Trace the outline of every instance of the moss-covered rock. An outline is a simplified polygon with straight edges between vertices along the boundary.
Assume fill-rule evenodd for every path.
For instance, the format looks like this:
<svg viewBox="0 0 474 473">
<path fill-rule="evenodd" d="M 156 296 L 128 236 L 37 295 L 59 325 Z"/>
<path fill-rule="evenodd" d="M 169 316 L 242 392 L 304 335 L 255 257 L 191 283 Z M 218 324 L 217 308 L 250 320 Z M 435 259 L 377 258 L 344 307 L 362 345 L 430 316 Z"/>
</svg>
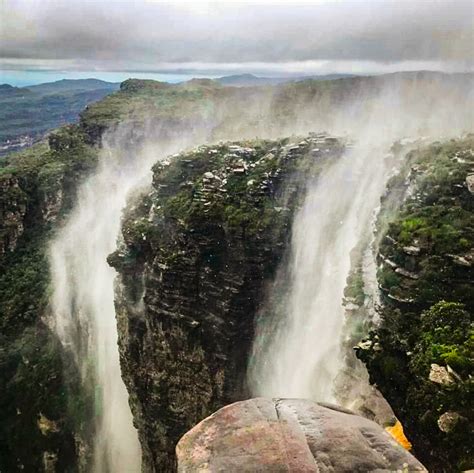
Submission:
<svg viewBox="0 0 474 473">
<path fill-rule="evenodd" d="M 338 157 L 343 150 L 340 141 L 327 139 L 324 150 L 315 149 L 314 142 L 326 139 L 321 135 L 275 141 L 258 140 L 198 147 L 191 152 L 178 155 L 154 165 L 153 190 L 131 202 L 124 216 L 122 232 L 124 243 L 108 260 L 120 272 L 116 300 L 122 370 L 131 396 L 132 411 L 138 428 L 147 471 L 171 471 L 175 468 L 174 449 L 178 438 L 197 422 L 225 404 L 248 396 L 244 378 L 253 336 L 254 317 L 267 282 L 271 280 L 288 243 L 293 213 L 303 192 L 306 180 Z"/>
<path fill-rule="evenodd" d="M 474 453 L 471 447 L 474 425 L 472 406 L 474 363 L 473 329 L 474 297 L 473 273 L 474 221 L 474 199 L 466 181 L 474 166 L 474 137 L 469 137 L 431 145 L 414 150 L 408 155 L 406 164 L 390 183 L 379 218 L 379 282 L 383 297 L 381 311 L 381 325 L 358 347 L 357 354 L 366 363 L 372 380 L 388 400 L 406 428 L 417 455 L 432 471 L 456 471 L 474 468 Z M 402 195 L 406 196 L 400 206 L 392 205 Z"/>
</svg>

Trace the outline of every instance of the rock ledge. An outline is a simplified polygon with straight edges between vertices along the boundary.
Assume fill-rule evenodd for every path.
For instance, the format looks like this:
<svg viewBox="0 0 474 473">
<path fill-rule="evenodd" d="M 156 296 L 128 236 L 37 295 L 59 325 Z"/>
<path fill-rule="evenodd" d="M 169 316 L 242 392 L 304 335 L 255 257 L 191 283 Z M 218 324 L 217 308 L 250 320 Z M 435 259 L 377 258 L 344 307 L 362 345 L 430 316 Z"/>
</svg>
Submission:
<svg viewBox="0 0 474 473">
<path fill-rule="evenodd" d="M 351 472 L 428 471 L 418 461 L 377 424 L 340 407 L 301 399 L 278 399 L 256 398 L 226 406 L 204 420 L 183 436 L 177 445 L 178 471 L 182 473 L 187 472 L 293 472 L 297 473 Z"/>
</svg>

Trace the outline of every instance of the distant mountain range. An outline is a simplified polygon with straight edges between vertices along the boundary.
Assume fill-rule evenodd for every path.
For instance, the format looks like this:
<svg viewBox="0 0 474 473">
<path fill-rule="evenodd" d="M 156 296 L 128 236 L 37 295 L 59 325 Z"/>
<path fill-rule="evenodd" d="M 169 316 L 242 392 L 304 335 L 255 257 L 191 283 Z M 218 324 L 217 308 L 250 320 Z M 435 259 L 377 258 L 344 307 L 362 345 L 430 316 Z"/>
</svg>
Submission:
<svg viewBox="0 0 474 473">
<path fill-rule="evenodd" d="M 95 78 L 74 80 L 67 79 L 25 87 L 17 87 L 7 84 L 0 85 L 0 156 L 30 145 L 37 140 L 43 137 L 45 133 L 63 124 L 76 122 L 80 112 L 89 104 L 98 100 L 119 89 L 120 84 L 103 81 Z M 210 85 L 214 82 L 223 86 L 236 87 L 269 86 L 310 79 L 315 80 L 330 80 L 351 76 L 347 74 L 334 74 L 321 76 L 301 77 L 261 77 L 250 74 L 237 74 L 223 77 L 209 81 Z"/>
<path fill-rule="evenodd" d="M 37 85 L 29 86 L 28 89 L 41 94 L 54 94 L 62 92 L 72 92 L 87 91 L 105 89 L 113 91 L 119 88 L 120 83 L 116 83 L 108 82 L 93 78 L 88 79 L 81 79 L 75 80 L 65 79 L 49 83 L 45 83 Z"/>
<path fill-rule="evenodd" d="M 274 85 L 291 82 L 296 82 L 304 80 L 331 80 L 350 77 L 355 77 L 351 74 L 333 74 L 314 76 L 283 77 L 261 77 L 250 74 L 241 74 L 237 75 L 225 76 L 214 80 L 225 86 L 247 87 L 251 86 Z"/>
<path fill-rule="evenodd" d="M 64 80 L 21 88 L 5 84 L 0 85 L 0 155 L 22 148 L 31 144 L 37 139 L 43 136 L 46 132 L 63 124 L 77 121 L 79 113 L 85 106 L 102 98 L 119 88 L 119 83 L 110 83 L 96 79 Z"/>
</svg>

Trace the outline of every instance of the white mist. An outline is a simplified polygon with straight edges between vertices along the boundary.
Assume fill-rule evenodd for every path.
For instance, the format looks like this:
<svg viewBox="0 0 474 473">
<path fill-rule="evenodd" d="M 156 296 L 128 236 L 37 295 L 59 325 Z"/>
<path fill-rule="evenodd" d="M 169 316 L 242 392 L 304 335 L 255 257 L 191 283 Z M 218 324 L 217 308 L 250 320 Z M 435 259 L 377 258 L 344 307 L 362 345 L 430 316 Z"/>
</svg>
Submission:
<svg viewBox="0 0 474 473">
<path fill-rule="evenodd" d="M 51 245 L 51 262 L 53 290 L 52 305 L 57 331 L 64 345 L 72 350 L 84 377 L 88 375 L 87 369 L 93 365 L 99 413 L 94 449 L 94 471 L 99 472 L 139 472 L 141 456 L 137 433 L 133 425 L 131 412 L 128 403 L 128 394 L 121 377 L 118 349 L 114 302 L 114 285 L 115 272 L 107 263 L 106 258 L 115 248 L 120 226 L 121 212 L 125 205 L 128 192 L 149 174 L 150 163 L 139 159 L 127 159 L 107 143 L 101 153 L 98 172 L 79 188 L 77 204 L 66 225 Z"/>
<path fill-rule="evenodd" d="M 125 126 L 108 134 L 104 140 L 97 171 L 80 186 L 75 207 L 64 226 L 52 242 L 50 248 L 50 258 L 53 292 L 51 303 L 55 328 L 64 346 L 72 351 L 85 383 L 90 383 L 94 377 L 97 403 L 97 423 L 94 441 L 94 473 L 138 473 L 141 469 L 141 452 L 137 434 L 128 402 L 128 393 L 121 377 L 114 303 L 114 280 L 117 273 L 106 263 L 107 256 L 116 249 L 120 227 L 122 211 L 126 204 L 127 197 L 133 189 L 151 183 L 151 166 L 158 160 L 177 150 L 186 147 L 194 130 L 186 131 L 187 142 L 177 131 L 166 127 L 162 130 L 146 130 L 147 145 L 134 146 L 134 130 Z M 153 142 L 152 139 L 163 135 L 163 139 Z"/>
<path fill-rule="evenodd" d="M 271 322 L 272 327 L 261 327 L 263 339 L 257 340 L 251 374 L 251 381 L 256 394 L 271 397 L 295 397 L 316 399 L 322 401 L 334 401 L 333 383 L 342 365 L 342 357 L 339 350 L 344 319 L 343 294 L 351 264 L 350 252 L 369 228 L 372 215 L 384 186 L 387 167 L 381 150 L 362 143 L 349 150 L 334 164 L 324 171 L 316 182 L 309 183 L 305 199 L 293 222 L 289 267 L 281 276 L 286 282 L 279 285 L 286 292 L 282 302 L 277 308 L 270 302 L 270 311 L 280 315 L 277 325 Z"/>
</svg>

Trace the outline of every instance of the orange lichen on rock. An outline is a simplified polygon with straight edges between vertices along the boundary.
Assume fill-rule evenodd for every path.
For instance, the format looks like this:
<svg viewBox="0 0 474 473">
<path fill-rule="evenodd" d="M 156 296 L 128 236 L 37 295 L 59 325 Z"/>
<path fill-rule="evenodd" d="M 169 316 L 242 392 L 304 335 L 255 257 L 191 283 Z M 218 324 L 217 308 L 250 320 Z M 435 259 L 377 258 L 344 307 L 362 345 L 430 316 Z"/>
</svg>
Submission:
<svg viewBox="0 0 474 473">
<path fill-rule="evenodd" d="M 411 450 L 412 446 L 411 442 L 408 440 L 404 433 L 403 427 L 399 420 L 397 420 L 394 426 L 386 427 L 385 430 L 403 447 L 407 450 Z"/>
</svg>

